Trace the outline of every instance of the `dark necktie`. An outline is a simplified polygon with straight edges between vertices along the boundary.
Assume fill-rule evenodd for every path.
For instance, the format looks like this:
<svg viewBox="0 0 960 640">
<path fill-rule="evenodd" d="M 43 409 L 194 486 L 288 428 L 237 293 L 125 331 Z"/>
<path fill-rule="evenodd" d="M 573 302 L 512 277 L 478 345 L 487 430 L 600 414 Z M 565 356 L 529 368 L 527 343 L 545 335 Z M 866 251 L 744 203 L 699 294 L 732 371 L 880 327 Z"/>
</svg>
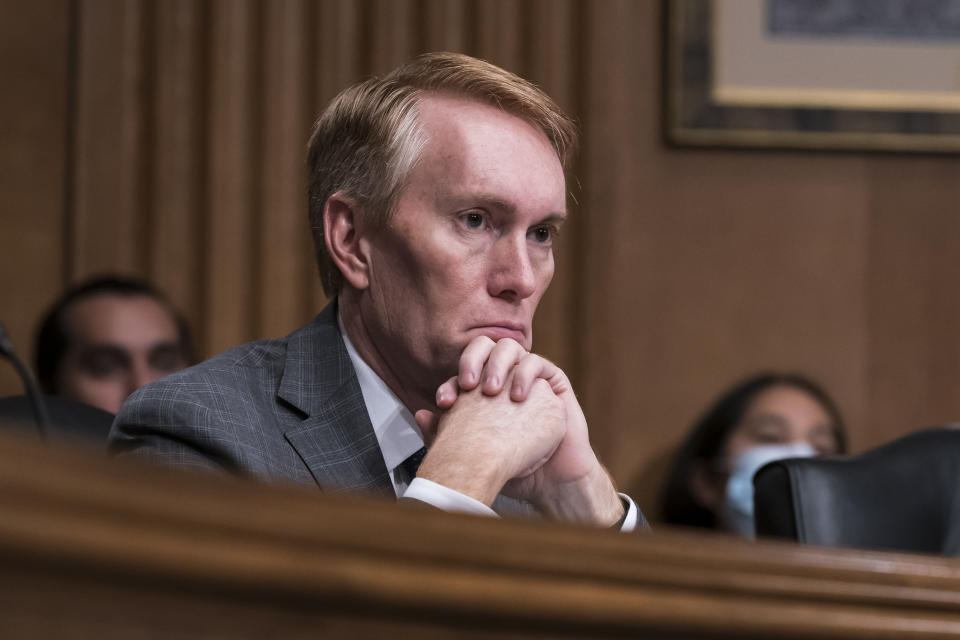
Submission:
<svg viewBox="0 0 960 640">
<path fill-rule="evenodd" d="M 412 454 L 406 459 L 400 465 L 408 475 L 410 481 L 415 478 L 420 465 L 425 457 L 427 451 L 426 447 L 422 447 Z"/>
</svg>

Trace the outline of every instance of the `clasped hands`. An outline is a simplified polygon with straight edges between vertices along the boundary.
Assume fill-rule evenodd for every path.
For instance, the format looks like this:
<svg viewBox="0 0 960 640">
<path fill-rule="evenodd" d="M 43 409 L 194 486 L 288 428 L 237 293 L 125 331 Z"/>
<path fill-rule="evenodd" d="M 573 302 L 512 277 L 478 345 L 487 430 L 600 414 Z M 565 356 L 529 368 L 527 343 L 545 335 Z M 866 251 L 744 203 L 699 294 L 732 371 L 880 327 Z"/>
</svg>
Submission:
<svg viewBox="0 0 960 640">
<path fill-rule="evenodd" d="M 437 411 L 421 410 L 415 416 L 429 448 L 417 475 L 491 505 L 498 492 L 531 503 L 548 517 L 610 526 L 619 520 L 624 510 L 611 478 L 590 446 L 586 421 L 565 372 L 547 359 L 527 351 L 517 342 L 508 338 L 496 342 L 485 336 L 472 340 L 461 355 L 457 374 L 439 386 L 436 396 Z"/>
</svg>

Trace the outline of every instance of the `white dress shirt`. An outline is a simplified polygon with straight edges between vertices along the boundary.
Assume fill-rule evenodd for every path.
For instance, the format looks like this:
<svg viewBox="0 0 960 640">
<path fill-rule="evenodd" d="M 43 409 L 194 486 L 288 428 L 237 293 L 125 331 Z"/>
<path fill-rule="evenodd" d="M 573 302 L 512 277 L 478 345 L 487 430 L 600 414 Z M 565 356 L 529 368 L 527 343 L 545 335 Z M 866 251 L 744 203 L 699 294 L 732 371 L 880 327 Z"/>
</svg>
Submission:
<svg viewBox="0 0 960 640">
<path fill-rule="evenodd" d="M 367 410 L 396 495 L 421 501 L 443 510 L 498 517 L 495 511 L 483 503 L 466 495 L 426 479 L 417 477 L 410 479 L 401 465 L 409 456 L 424 446 L 423 439 L 413 416 L 386 384 L 358 354 L 344 329 L 342 320 L 338 312 L 338 322 L 344 343 L 355 370 Z M 639 510 L 631 499 L 621 492 L 620 496 L 629 507 L 621 531 L 631 531 L 637 526 Z"/>
</svg>

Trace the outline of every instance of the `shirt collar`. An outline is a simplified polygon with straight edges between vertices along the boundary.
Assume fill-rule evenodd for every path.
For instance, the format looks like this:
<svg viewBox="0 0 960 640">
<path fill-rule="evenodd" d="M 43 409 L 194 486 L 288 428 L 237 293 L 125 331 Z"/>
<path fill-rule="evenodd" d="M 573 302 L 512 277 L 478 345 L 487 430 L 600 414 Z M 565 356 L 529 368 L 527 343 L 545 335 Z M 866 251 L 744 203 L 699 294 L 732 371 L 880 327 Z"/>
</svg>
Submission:
<svg viewBox="0 0 960 640">
<path fill-rule="evenodd" d="M 386 384 L 362 358 L 355 349 L 344 328 L 341 315 L 338 310 L 337 320 L 344 343 L 356 373 L 372 426 L 382 453 L 386 467 L 391 474 L 404 460 L 423 446 L 423 440 L 412 414 Z"/>
</svg>

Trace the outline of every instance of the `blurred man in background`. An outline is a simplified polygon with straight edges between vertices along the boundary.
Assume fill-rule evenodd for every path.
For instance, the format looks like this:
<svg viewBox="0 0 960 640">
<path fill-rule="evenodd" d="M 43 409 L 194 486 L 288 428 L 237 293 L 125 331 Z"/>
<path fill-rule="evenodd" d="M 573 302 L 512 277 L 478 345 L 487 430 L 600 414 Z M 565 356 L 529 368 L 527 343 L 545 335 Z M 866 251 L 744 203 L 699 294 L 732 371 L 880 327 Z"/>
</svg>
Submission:
<svg viewBox="0 0 960 640">
<path fill-rule="evenodd" d="M 44 317 L 37 334 L 35 349 L 35 370 L 42 389 L 45 393 L 79 401 L 115 414 L 126 398 L 138 388 L 185 367 L 189 363 L 191 349 L 188 325 L 164 295 L 146 282 L 127 277 L 103 276 L 86 280 L 71 288 L 55 301 Z"/>
</svg>

